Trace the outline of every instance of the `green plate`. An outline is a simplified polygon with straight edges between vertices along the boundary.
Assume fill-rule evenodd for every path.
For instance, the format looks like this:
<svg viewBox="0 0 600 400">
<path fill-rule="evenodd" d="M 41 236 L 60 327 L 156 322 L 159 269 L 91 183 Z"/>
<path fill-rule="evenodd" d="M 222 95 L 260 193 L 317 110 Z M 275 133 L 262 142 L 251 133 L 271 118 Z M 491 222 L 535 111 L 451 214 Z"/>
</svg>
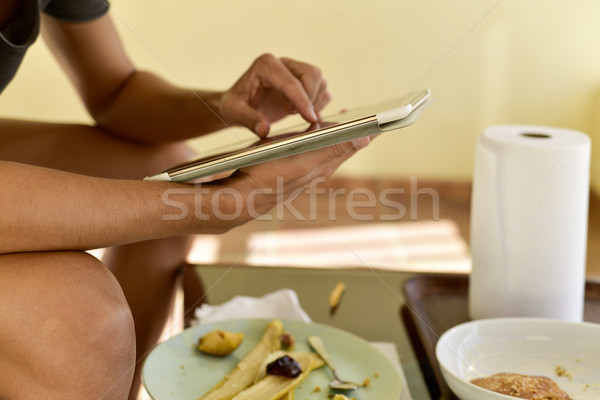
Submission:
<svg viewBox="0 0 600 400">
<path fill-rule="evenodd" d="M 201 397 L 226 375 L 260 339 L 269 320 L 263 319 L 246 319 L 225 321 L 190 328 L 155 347 L 149 355 L 145 362 L 142 375 L 144 384 L 151 397 L 156 400 L 196 400 Z M 361 383 L 369 377 L 370 385 L 348 393 L 348 397 L 364 400 L 399 399 L 402 394 L 401 378 L 395 365 L 366 341 L 350 333 L 322 324 L 283 320 L 285 330 L 290 332 L 296 338 L 296 351 L 311 351 L 306 339 L 313 334 L 321 337 L 339 373 L 343 378 Z M 215 329 L 219 329 L 235 332 L 244 332 L 245 339 L 238 349 L 227 357 L 215 357 L 206 355 L 198 351 L 195 347 L 200 337 Z M 300 400 L 326 400 L 333 392 L 327 386 L 332 377 L 331 372 L 326 366 L 312 372 L 296 389 L 296 398 Z"/>
</svg>

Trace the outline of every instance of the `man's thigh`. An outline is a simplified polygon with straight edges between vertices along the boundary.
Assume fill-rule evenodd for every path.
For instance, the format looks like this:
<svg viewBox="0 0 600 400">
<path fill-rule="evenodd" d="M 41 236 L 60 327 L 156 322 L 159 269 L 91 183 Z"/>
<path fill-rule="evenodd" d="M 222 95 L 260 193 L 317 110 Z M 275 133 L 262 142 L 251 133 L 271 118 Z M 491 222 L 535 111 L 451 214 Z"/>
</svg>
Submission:
<svg viewBox="0 0 600 400">
<path fill-rule="evenodd" d="M 127 179 L 139 179 L 158 172 L 190 159 L 195 153 L 183 143 L 159 145 L 151 145 L 133 142 L 113 135 L 100 128 L 84 125 L 47 123 L 13 120 L 0 120 L 0 160 L 11 161 L 51 168 L 93 176 Z"/>
</svg>

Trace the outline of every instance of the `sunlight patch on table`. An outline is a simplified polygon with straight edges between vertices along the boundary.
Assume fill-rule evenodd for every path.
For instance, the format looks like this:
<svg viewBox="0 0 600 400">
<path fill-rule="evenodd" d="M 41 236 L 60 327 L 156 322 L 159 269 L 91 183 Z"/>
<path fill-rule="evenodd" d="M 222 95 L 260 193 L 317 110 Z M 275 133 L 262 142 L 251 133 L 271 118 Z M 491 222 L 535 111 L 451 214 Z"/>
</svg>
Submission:
<svg viewBox="0 0 600 400">
<path fill-rule="evenodd" d="M 251 233 L 247 241 L 247 248 L 253 249 L 244 260 L 245 264 L 263 266 L 296 266 L 317 268 L 321 267 L 330 268 L 365 267 L 388 270 L 466 273 L 471 270 L 470 256 L 467 245 L 454 222 L 449 220 L 370 224 L 366 225 L 272 231 Z"/>
<path fill-rule="evenodd" d="M 221 242 L 217 236 L 207 235 L 196 235 L 194 239 L 192 247 L 186 259 L 189 264 L 215 264 L 218 259 Z"/>
</svg>

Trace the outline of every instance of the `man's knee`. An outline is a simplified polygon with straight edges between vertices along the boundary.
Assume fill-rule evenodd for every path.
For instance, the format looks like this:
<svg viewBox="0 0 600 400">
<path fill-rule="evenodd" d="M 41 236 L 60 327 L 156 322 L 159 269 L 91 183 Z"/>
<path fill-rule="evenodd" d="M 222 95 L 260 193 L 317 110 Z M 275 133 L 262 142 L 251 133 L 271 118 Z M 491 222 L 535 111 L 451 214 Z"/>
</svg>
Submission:
<svg viewBox="0 0 600 400">
<path fill-rule="evenodd" d="M 129 347 L 133 347 L 134 328 L 131 313 L 124 295 L 117 281 L 112 274 L 100 261 L 86 253 L 76 252 L 68 254 L 62 262 L 66 263 L 63 280 L 64 284 L 58 291 L 59 301 L 55 306 L 62 304 L 66 307 L 61 314 L 67 324 L 73 331 L 74 338 L 80 337 L 82 345 L 87 348 L 95 346 L 108 352 L 115 351 L 120 354 Z M 60 286 L 60 281 L 55 283 Z"/>
<path fill-rule="evenodd" d="M 19 381 L 28 382 L 27 394 L 43 396 L 66 393 L 91 395 L 110 394 L 107 398 L 127 391 L 131 381 L 135 359 L 135 338 L 132 317 L 120 288 L 113 276 L 100 262 L 88 254 L 79 252 L 59 252 L 0 256 L 0 303 L 5 311 L 0 318 L 0 347 L 7 349 L 0 357 L 0 387 L 10 388 L 4 395 L 20 397 L 23 386 L 19 385 Z M 5 382 L 7 371 L 11 371 L 11 382 Z M 39 386 L 31 386 L 31 382 L 39 382 Z M 54 382 L 50 387 L 46 382 Z"/>
</svg>

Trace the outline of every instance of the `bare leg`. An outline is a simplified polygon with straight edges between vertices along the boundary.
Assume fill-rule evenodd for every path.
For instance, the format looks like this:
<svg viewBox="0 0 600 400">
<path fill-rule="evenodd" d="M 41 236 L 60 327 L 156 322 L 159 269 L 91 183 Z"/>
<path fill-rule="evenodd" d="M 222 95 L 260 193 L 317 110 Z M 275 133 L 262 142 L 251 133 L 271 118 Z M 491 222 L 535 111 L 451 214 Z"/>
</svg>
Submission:
<svg viewBox="0 0 600 400">
<path fill-rule="evenodd" d="M 104 259 L 120 282 L 129 304 L 135 321 L 137 354 L 136 361 L 137 365 L 131 392 L 130 399 L 136 399 L 141 382 L 141 368 L 146 356 L 159 339 L 171 311 L 179 271 L 177 267 L 182 264 L 191 244 L 190 240 L 184 236 L 152 241 L 142 242 L 110 249 Z"/>
<path fill-rule="evenodd" d="M 127 399 L 133 374 L 135 356 L 134 329 L 130 312 L 120 287 L 112 274 L 94 257 L 82 252 L 57 252 L 53 253 L 29 253 L 0 255 L 0 303 L 2 307 L 0 320 L 0 399 Z"/>
<path fill-rule="evenodd" d="M 115 138 L 96 128 L 84 126 L 37 124 L 9 121 L 0 126 L 3 132 L 0 136 L 0 158 L 74 172 L 88 175 L 128 179 L 140 179 L 188 159 L 193 153 L 181 144 L 162 146 L 149 146 L 131 143 Z M 183 262 L 191 243 L 189 237 L 176 237 L 126 245 L 107 251 L 105 262 L 118 280 L 125 294 L 135 321 L 137 349 L 136 370 L 130 398 L 135 399 L 139 390 L 141 369 L 145 356 L 159 338 L 171 308 L 179 265 Z M 203 293 L 195 293 L 195 297 L 200 298 Z"/>
</svg>

